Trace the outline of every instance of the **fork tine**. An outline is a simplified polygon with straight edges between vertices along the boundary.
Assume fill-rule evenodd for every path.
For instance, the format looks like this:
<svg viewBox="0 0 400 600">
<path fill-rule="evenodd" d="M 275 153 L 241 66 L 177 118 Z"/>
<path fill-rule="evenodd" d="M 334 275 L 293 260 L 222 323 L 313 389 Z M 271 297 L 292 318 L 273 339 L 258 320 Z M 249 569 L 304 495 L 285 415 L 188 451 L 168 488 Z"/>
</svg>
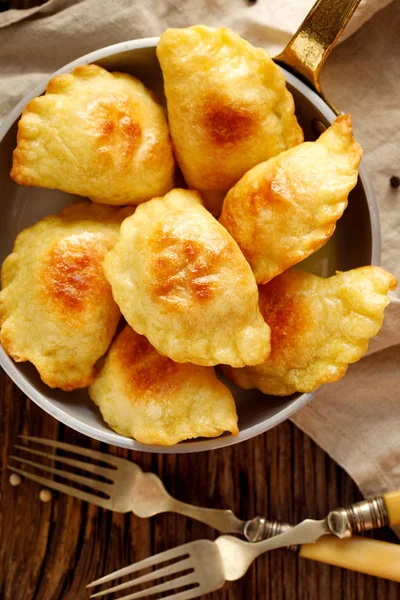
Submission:
<svg viewBox="0 0 400 600">
<path fill-rule="evenodd" d="M 21 450 L 25 452 L 37 455 L 42 457 L 49 458 L 60 463 L 75 467 L 86 471 L 92 473 L 98 474 L 113 480 L 113 476 L 115 476 L 116 470 L 111 468 L 103 467 L 87 462 L 77 460 L 58 455 L 40 451 L 35 449 L 33 449 L 28 446 L 14 445 L 14 448 Z"/>
<path fill-rule="evenodd" d="M 25 440 L 38 443 L 52 447 L 65 450 L 77 454 L 105 462 L 114 467 L 118 466 L 119 462 L 126 462 L 126 460 L 97 451 L 57 441 L 36 437 L 20 435 L 19 437 Z"/>
<path fill-rule="evenodd" d="M 98 592 L 90 597 L 99 597 L 109 593 L 118 591 L 144 583 L 150 582 L 156 579 L 178 573 L 191 567 L 192 563 L 190 557 L 188 558 L 168 566 L 121 584 L 104 591 Z"/>
<path fill-rule="evenodd" d="M 140 598 L 153 596 L 153 595 L 168 591 L 172 589 L 177 589 L 188 585 L 197 583 L 195 579 L 195 573 L 191 573 L 164 583 L 159 584 L 146 589 L 119 598 L 118 600 L 135 600 Z M 177 594 L 173 594 L 169 597 L 175 598 Z M 105 591 L 104 594 L 112 591 L 111 589 Z M 96 593 L 95 595 L 89 596 L 92 598 L 97 597 Z M 197 585 L 196 587 L 197 589 L 201 586 Z"/>
<path fill-rule="evenodd" d="M 185 554 L 189 554 L 192 547 L 192 543 L 188 543 L 157 554 L 137 562 L 118 570 L 92 582 L 86 586 L 88 588 L 105 583 L 106 583 L 152 566 L 156 566 L 159 564 L 169 560 L 181 558 L 181 561 L 187 558 Z M 157 570 L 153 572 L 155 577 L 158 571 Z"/>
<path fill-rule="evenodd" d="M 58 475 L 73 482 L 88 486 L 95 490 L 110 494 L 111 492 L 110 486 L 114 485 L 112 484 L 103 482 L 91 479 L 91 478 L 82 476 L 66 471 L 31 461 L 27 459 L 21 458 L 17 456 L 11 455 L 10 458 L 18 461 L 22 463 L 44 471 L 53 474 Z"/>
<path fill-rule="evenodd" d="M 45 486 L 48 488 L 53 489 L 87 502 L 94 504 L 103 508 L 109 509 L 111 504 L 110 500 L 100 497 L 90 493 L 84 492 L 73 487 L 41 477 L 21 469 L 7 465 L 7 469 L 8 469 Z"/>
</svg>

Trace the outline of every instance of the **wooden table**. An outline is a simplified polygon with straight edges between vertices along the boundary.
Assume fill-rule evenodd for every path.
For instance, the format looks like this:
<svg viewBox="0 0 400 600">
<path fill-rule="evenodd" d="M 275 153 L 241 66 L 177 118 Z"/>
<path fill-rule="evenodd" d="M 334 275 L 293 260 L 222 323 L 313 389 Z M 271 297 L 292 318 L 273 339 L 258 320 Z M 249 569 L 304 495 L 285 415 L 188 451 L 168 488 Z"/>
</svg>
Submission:
<svg viewBox="0 0 400 600">
<path fill-rule="evenodd" d="M 87 600 L 85 584 L 101 575 L 175 545 L 204 537 L 213 538 L 214 532 L 199 523 L 174 515 L 162 515 L 150 520 L 141 520 L 131 515 L 113 514 L 56 493 L 49 504 L 39 501 L 40 486 L 25 479 L 18 488 L 11 487 L 5 466 L 19 435 L 23 433 L 58 439 L 112 452 L 136 461 L 144 470 L 152 470 L 161 476 L 170 492 L 185 501 L 211 507 L 231 508 L 244 519 L 259 514 L 293 523 L 307 517 L 322 518 L 331 508 L 362 499 L 355 484 L 330 458 L 305 435 L 288 422 L 251 441 L 219 451 L 188 455 L 154 455 L 137 453 L 106 447 L 64 427 L 33 404 L 1 372 L 0 377 L 0 450 L 2 458 L 0 513 L 0 600 Z M 397 584 L 306 561 L 283 549 L 266 555 L 256 562 L 242 581 L 226 585 L 225 590 L 208 597 L 217 600 L 395 600 L 400 596 Z M 44 3 L 39 0 L 0 0 L 0 8 L 23 8 Z M 395 541 L 394 534 L 387 530 L 376 534 L 377 538 Z"/>
</svg>

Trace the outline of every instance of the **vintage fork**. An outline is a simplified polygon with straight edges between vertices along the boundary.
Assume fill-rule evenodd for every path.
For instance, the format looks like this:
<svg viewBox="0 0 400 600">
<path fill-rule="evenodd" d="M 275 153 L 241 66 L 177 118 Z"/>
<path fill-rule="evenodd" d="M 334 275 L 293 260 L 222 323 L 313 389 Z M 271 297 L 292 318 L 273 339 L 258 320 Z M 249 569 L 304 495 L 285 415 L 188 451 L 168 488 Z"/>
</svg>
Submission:
<svg viewBox="0 0 400 600">
<path fill-rule="evenodd" d="M 201 521 L 220 531 L 241 534 L 253 541 L 272 537 L 290 529 L 289 525 L 257 517 L 248 521 L 239 520 L 230 510 L 209 509 L 189 505 L 172 498 L 165 489 L 161 481 L 155 474 L 145 473 L 133 462 L 100 452 L 52 440 L 27 436 L 21 436 L 27 443 L 32 442 L 73 453 L 102 464 L 69 458 L 24 446 L 15 445 L 18 449 L 43 458 L 49 458 L 58 463 L 77 468 L 93 475 L 102 477 L 102 481 L 89 476 L 80 475 L 17 456 L 11 458 L 27 465 L 64 478 L 94 491 L 89 492 L 49 479 L 10 465 L 9 469 L 50 488 L 116 512 L 132 512 L 141 517 L 149 517 L 162 512 L 176 512 Z M 339 541 L 340 547 L 336 547 L 338 540 L 330 538 L 316 544 L 302 545 L 299 556 L 390 578 L 390 572 L 378 568 L 382 561 L 377 560 L 367 572 L 364 566 L 369 564 L 373 552 L 378 551 L 380 558 L 387 556 L 385 564 L 389 565 L 393 552 L 399 552 L 399 546 L 360 538 Z M 400 514 L 400 491 L 334 511 L 329 514 L 330 523 L 340 537 L 349 536 L 356 532 L 395 523 Z M 157 556 L 122 571 L 128 574 L 158 562 Z M 181 550 L 173 549 L 162 556 L 178 556 Z M 119 572 L 100 581 L 109 581 L 122 574 Z M 191 596 L 176 596 L 176 600 L 197 597 L 198 593 Z M 199 541 L 192 544 L 208 545 L 213 543 Z M 158 576 L 165 576 L 167 572 L 158 570 Z M 146 582 L 141 577 L 136 583 Z M 144 597 L 142 596 L 128 596 L 134 598 Z"/>
<path fill-rule="evenodd" d="M 226 581 L 236 581 L 244 575 L 253 561 L 265 552 L 287 546 L 302 545 L 302 549 L 320 552 L 337 557 L 337 563 L 331 560 L 326 562 L 372 575 L 383 577 L 400 583 L 400 545 L 388 543 L 362 537 L 339 540 L 332 536 L 318 540 L 329 532 L 325 520 L 321 521 L 306 520 L 286 532 L 264 541 L 250 543 L 228 535 L 219 536 L 214 542 L 207 540 L 197 540 L 158 554 L 108 575 L 89 584 L 88 588 L 113 581 L 151 567 L 156 567 L 153 571 L 120 584 L 93 594 L 92 599 L 146 583 L 150 584 L 168 576 L 168 581 L 156 584 L 128 595 L 118 596 L 118 600 L 134 600 L 145 597 L 150 598 L 156 595 L 174 590 L 171 594 L 163 596 L 163 600 L 188 600 L 219 590 Z M 172 560 L 174 564 L 164 565 Z"/>
<path fill-rule="evenodd" d="M 239 520 L 231 510 L 212 509 L 194 506 L 180 501 L 169 495 L 160 479 L 154 473 L 144 473 L 138 465 L 131 461 L 104 453 L 61 442 L 30 436 L 19 436 L 28 443 L 32 442 L 76 454 L 91 460 L 103 463 L 103 466 L 90 462 L 66 457 L 20 445 L 15 445 L 16 449 L 69 466 L 102 477 L 101 481 L 90 476 L 78 475 L 69 471 L 39 463 L 19 456 L 10 456 L 10 458 L 23 464 L 63 478 L 92 490 L 84 491 L 76 487 L 46 478 L 9 464 L 8 469 L 47 487 L 115 512 L 124 513 L 132 511 L 137 517 L 146 518 L 165 512 L 174 512 L 200 521 L 223 533 L 239 534 L 252 541 L 271 536 L 289 528 L 291 526 L 257 517 L 248 521 Z"/>
<path fill-rule="evenodd" d="M 15 448 L 34 455 L 51 459 L 58 463 L 77 468 L 93 475 L 102 477 L 101 481 L 92 477 L 80 475 L 17 456 L 9 457 L 24 464 L 61 477 L 93 491 L 84 491 L 76 487 L 55 481 L 11 465 L 7 468 L 47 487 L 115 512 L 125 513 L 131 511 L 139 517 L 146 518 L 165 512 L 174 512 L 200 521 L 223 533 L 232 533 L 242 535 L 249 541 L 253 542 L 272 537 L 290 529 L 290 525 L 276 521 L 269 521 L 259 516 L 247 521 L 241 520 L 230 510 L 204 508 L 184 503 L 170 496 L 160 479 L 154 473 L 144 473 L 138 465 L 131 461 L 101 452 L 61 442 L 36 437 L 20 436 L 24 440 L 79 455 L 93 461 L 101 462 L 104 466 L 91 462 L 69 458 L 16 444 Z M 332 528 L 339 537 L 348 537 L 354 534 L 400 522 L 400 491 L 398 491 L 331 511 L 329 517 Z"/>
</svg>

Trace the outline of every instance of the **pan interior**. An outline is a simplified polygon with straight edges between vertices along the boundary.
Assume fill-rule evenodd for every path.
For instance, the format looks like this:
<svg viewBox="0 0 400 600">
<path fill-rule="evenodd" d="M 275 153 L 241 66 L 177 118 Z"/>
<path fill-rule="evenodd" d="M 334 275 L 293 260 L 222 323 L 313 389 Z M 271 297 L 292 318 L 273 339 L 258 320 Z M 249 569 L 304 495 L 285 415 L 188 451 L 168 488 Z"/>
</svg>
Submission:
<svg viewBox="0 0 400 600">
<path fill-rule="evenodd" d="M 172 448 L 146 446 L 112 432 L 103 421 L 99 412 L 90 400 L 86 390 L 68 393 L 48 388 L 41 380 L 33 366 L 27 363 L 15 364 L 0 347 L 0 363 L 18 386 L 40 406 L 62 422 L 83 433 L 111 444 L 145 451 L 168 452 L 188 452 L 204 450 L 225 446 L 254 436 L 275 426 L 295 412 L 310 399 L 310 394 L 296 395 L 284 398 L 268 397 L 255 390 L 244 391 L 230 385 L 237 403 L 240 433 L 237 439 L 227 435 L 215 440 L 197 440 L 193 442 L 184 442 Z M 15 146 L 18 115 L 0 143 L 0 200 L 2 217 L 0 221 L 0 262 L 12 251 L 14 241 L 19 231 L 35 223 L 46 215 L 55 213 L 80 198 L 59 191 L 18 186 L 9 177 L 13 150 Z M 370 213 L 365 190 L 369 185 L 362 176 L 356 187 L 351 193 L 348 206 L 328 244 L 301 264 L 303 268 L 321 276 L 330 276 L 337 270 L 346 270 L 371 263 L 372 243 Z M 109 70 L 117 70 L 133 74 L 156 92 L 165 101 L 160 68 L 155 54 L 155 42 L 138 48 L 138 42 L 124 43 L 124 51 L 117 51 L 115 46 L 97 51 L 65 67 L 61 71 L 69 71 L 78 64 L 95 62 Z M 335 117 L 333 111 L 314 93 L 284 69 L 283 71 L 295 100 L 297 117 L 304 131 L 306 140 L 316 140 L 320 128 L 329 125 Z"/>
</svg>

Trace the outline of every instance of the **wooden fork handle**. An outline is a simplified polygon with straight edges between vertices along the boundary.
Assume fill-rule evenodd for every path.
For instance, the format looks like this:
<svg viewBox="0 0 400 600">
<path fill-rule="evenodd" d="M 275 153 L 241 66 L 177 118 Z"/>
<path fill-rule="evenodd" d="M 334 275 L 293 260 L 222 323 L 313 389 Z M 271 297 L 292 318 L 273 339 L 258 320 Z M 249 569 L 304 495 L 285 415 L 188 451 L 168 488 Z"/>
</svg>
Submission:
<svg viewBox="0 0 400 600">
<path fill-rule="evenodd" d="M 400 524 L 400 490 L 397 490 L 383 495 L 383 498 L 386 505 L 390 525 L 396 525 Z"/>
<path fill-rule="evenodd" d="M 324 536 L 315 543 L 301 545 L 300 554 L 301 557 L 317 561 L 374 576 L 398 582 L 400 582 L 400 544 L 396 544 L 360 537 L 354 537 L 340 541 L 336 536 Z"/>
</svg>

